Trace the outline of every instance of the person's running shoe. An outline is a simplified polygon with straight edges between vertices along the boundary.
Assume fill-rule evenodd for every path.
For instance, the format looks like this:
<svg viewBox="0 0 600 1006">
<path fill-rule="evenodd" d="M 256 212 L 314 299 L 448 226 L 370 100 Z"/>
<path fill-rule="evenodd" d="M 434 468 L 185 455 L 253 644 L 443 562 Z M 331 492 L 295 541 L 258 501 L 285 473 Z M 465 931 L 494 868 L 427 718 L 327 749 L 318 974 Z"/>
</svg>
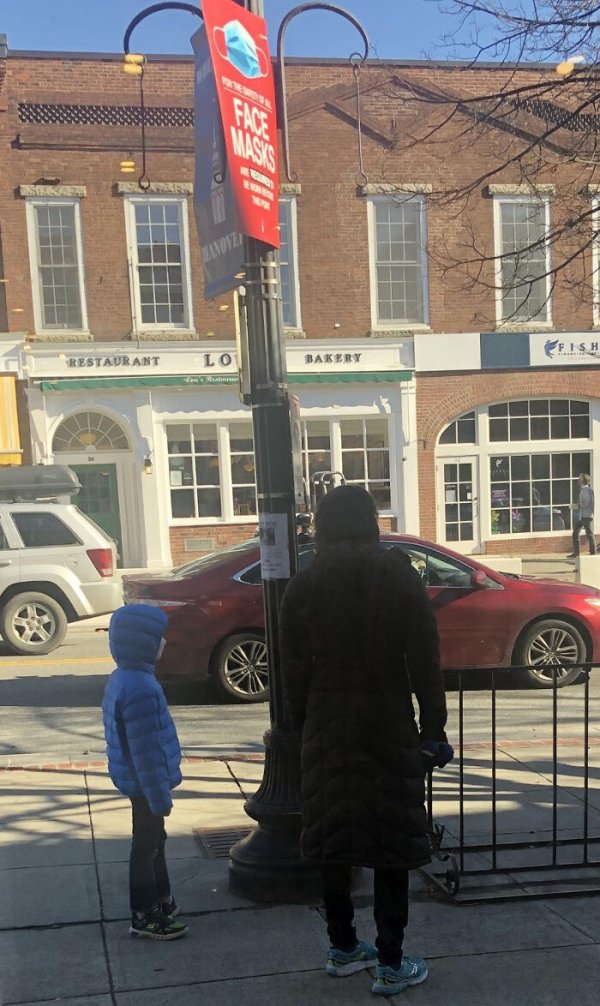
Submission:
<svg viewBox="0 0 600 1006">
<path fill-rule="evenodd" d="M 377 963 L 375 973 L 375 980 L 372 987 L 372 993 L 382 995 L 395 995 L 410 986 L 419 984 L 425 981 L 428 975 L 428 969 L 425 961 L 419 958 L 404 956 L 400 967 L 396 969 L 389 966 L 385 966 Z"/>
<path fill-rule="evenodd" d="M 178 916 L 179 912 L 179 908 L 172 895 L 168 901 L 162 901 L 161 906 L 161 910 L 163 914 L 167 916 L 168 919 L 172 920 Z"/>
<path fill-rule="evenodd" d="M 130 934 L 139 938 L 158 940 L 176 940 L 185 934 L 188 928 L 186 924 L 180 921 L 170 919 L 157 907 L 144 916 L 133 915 L 129 929 Z"/>
<path fill-rule="evenodd" d="M 334 948 L 330 948 L 327 960 L 326 971 L 329 975 L 340 977 L 349 975 L 375 965 L 377 961 L 377 949 L 373 946 L 360 940 L 353 951 L 347 952 Z"/>
</svg>

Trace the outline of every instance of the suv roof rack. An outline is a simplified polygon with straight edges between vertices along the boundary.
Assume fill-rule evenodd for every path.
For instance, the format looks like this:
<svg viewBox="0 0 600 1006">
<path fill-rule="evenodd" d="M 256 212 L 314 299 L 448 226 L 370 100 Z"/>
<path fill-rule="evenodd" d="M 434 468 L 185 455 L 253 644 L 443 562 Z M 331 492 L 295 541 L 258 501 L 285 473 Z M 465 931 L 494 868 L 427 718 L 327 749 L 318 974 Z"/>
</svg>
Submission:
<svg viewBox="0 0 600 1006">
<path fill-rule="evenodd" d="M 62 465 L 12 466 L 0 466 L 0 502 L 23 502 L 48 501 L 64 495 L 72 496 L 80 491 L 81 485 L 77 476 L 69 467 Z"/>
</svg>

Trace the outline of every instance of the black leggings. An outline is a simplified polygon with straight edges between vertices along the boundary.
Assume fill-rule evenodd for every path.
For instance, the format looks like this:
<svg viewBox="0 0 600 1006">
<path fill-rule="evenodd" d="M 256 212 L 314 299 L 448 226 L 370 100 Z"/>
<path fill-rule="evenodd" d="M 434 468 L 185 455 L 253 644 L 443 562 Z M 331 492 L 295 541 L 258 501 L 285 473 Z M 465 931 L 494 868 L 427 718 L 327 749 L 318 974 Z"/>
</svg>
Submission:
<svg viewBox="0 0 600 1006">
<path fill-rule="evenodd" d="M 376 944 L 380 964 L 397 968 L 401 963 L 404 931 L 408 921 L 408 899 L 409 875 L 407 870 L 392 868 L 375 868 L 374 873 L 374 917 L 377 930 Z M 354 924 L 354 908 L 351 896 L 352 866 L 326 863 L 323 868 L 323 893 L 329 938 L 332 946 L 343 951 L 352 951 L 356 945 L 357 939 Z"/>
</svg>

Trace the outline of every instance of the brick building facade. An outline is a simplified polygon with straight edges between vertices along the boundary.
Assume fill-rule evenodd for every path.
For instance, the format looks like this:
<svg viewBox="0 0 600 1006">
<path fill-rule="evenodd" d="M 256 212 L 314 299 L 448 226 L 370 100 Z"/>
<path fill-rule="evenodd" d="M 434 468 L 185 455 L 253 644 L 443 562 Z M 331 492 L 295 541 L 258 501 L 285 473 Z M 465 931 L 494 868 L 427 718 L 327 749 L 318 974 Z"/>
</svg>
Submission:
<svg viewBox="0 0 600 1006">
<path fill-rule="evenodd" d="M 503 69 L 381 62 L 367 67 L 361 75 L 362 168 L 359 161 L 355 79 L 347 61 L 292 60 L 288 72 L 292 178 L 281 178 L 282 277 L 290 388 L 300 398 L 304 471 L 340 470 L 375 493 L 384 525 L 425 535 L 465 552 L 559 551 L 568 549 L 573 481 L 583 466 L 597 480 L 594 461 L 600 430 L 593 292 L 584 286 L 593 270 L 592 246 L 546 288 L 546 251 L 529 257 L 533 280 L 527 297 L 496 293 L 497 254 L 515 250 L 524 233 L 535 238 L 567 212 L 561 194 L 575 184 L 573 169 L 554 153 L 532 183 L 509 169 L 489 177 L 511 139 L 493 123 L 475 137 L 461 111 L 442 126 L 439 96 L 496 89 Z M 206 302 L 192 203 L 194 164 L 192 59 L 152 56 L 144 73 L 149 190 L 141 191 L 135 180 L 141 169 L 139 81 L 124 74 L 120 56 L 9 52 L 0 59 L 0 232 L 1 246 L 0 323 L 9 368 L 20 378 L 29 413 L 21 412 L 21 441 L 35 462 L 59 461 L 75 466 L 84 485 L 81 504 L 120 541 L 124 565 L 166 566 L 247 536 L 256 524 L 250 413 L 237 396 L 234 312 L 230 295 Z M 474 237 L 487 258 L 474 285 L 465 249 Z M 519 135 L 540 127 L 535 114 L 519 112 Z M 540 78 L 541 69 L 516 71 L 523 82 Z M 138 173 L 122 175 L 120 162 L 134 159 Z M 424 128 L 433 131 L 432 142 L 417 142 Z M 462 203 L 448 193 L 466 192 Z"/>
</svg>

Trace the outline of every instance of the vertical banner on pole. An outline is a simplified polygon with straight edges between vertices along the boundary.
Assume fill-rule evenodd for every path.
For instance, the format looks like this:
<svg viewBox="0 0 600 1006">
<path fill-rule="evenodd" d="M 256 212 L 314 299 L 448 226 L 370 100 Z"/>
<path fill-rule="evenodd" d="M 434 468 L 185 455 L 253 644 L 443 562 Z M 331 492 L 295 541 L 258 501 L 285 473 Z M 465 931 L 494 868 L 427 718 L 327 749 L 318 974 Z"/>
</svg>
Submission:
<svg viewBox="0 0 600 1006">
<path fill-rule="evenodd" d="M 294 394 L 290 396 L 290 415 L 291 425 L 295 499 L 297 506 L 301 506 L 305 504 L 307 500 L 307 494 L 304 480 L 302 446 L 302 435 L 300 405 L 300 401 L 297 395 Z"/>
<path fill-rule="evenodd" d="M 266 21 L 230 0 L 202 0 L 202 8 L 210 50 L 227 151 L 227 171 L 230 176 L 236 205 L 238 228 L 242 233 L 278 248 L 280 243 L 278 221 L 278 175 L 277 132 L 273 70 L 268 48 Z"/>
<path fill-rule="evenodd" d="M 223 132 L 215 79 L 206 32 L 204 26 L 191 38 L 195 59 L 195 173 L 193 203 L 202 256 L 205 286 L 205 297 L 210 298 L 236 287 L 240 282 L 239 274 L 243 268 L 243 238 L 237 227 L 236 209 L 231 177 L 227 170 Z"/>
</svg>

